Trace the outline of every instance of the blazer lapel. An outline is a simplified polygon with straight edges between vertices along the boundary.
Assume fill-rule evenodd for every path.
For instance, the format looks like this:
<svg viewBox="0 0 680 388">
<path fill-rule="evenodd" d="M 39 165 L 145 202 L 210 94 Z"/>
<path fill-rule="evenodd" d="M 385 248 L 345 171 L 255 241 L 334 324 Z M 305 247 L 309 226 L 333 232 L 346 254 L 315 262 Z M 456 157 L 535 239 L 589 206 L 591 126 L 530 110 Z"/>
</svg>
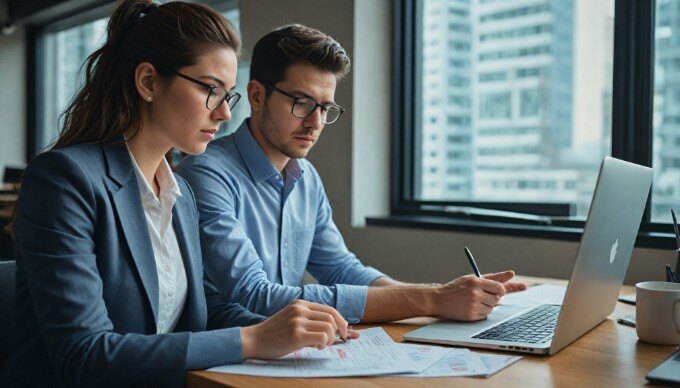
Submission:
<svg viewBox="0 0 680 388">
<path fill-rule="evenodd" d="M 129 152 L 121 138 L 121 143 L 106 144 L 103 148 L 107 162 L 107 170 L 112 182 L 109 186 L 115 208 L 133 260 L 150 303 L 154 318 L 154 326 L 157 326 L 159 290 L 157 270 L 152 246 L 142 204 L 140 192 L 131 162 Z"/>
<path fill-rule="evenodd" d="M 183 314 L 189 317 L 181 317 L 187 319 L 187 329 L 193 331 L 204 330 L 205 323 L 200 323 L 208 317 L 197 320 L 198 318 L 203 316 L 205 312 L 195 310 L 200 309 L 201 304 L 197 297 L 204 295 L 203 284 L 202 258 L 200 252 L 200 244 L 197 240 L 198 233 L 197 226 L 192 226 L 192 211 L 187 200 L 188 194 L 185 190 L 182 197 L 179 197 L 173 208 L 173 224 L 176 234 L 179 247 L 181 251 L 186 273 L 188 293 L 187 302 Z"/>
</svg>

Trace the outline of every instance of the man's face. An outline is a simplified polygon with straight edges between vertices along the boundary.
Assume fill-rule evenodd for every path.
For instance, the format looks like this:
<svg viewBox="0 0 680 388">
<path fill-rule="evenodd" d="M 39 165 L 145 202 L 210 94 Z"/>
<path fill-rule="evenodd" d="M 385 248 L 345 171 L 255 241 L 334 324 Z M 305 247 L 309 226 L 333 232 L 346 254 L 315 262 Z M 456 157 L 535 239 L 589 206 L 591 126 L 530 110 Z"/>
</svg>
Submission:
<svg viewBox="0 0 680 388">
<path fill-rule="evenodd" d="M 259 130 L 266 144 L 260 144 L 268 156 L 273 159 L 288 158 L 304 158 L 318 139 L 324 127 L 321 118 L 321 109 L 317 108 L 306 118 L 295 117 L 292 113 L 293 99 L 275 90 L 271 90 L 266 98 L 261 114 L 261 123 Z M 294 96 L 311 98 L 320 104 L 334 102 L 334 94 L 337 82 L 335 75 L 306 64 L 294 64 L 287 69 L 285 79 L 274 86 Z"/>
</svg>

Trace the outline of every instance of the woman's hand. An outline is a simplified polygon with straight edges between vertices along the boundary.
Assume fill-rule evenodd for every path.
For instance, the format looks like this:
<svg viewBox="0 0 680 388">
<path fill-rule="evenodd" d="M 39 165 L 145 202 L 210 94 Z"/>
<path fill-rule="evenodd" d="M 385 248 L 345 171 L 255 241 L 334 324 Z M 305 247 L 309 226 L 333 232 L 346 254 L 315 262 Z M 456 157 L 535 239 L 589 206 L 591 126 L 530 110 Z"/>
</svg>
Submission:
<svg viewBox="0 0 680 388">
<path fill-rule="evenodd" d="M 341 338 L 346 339 L 359 337 L 357 333 L 349 331 L 347 322 L 334 308 L 316 303 L 301 300 L 297 300 L 260 324 L 241 328 L 242 351 L 244 359 L 256 358 L 261 359 L 274 359 L 304 347 L 314 347 L 321 349 L 333 344 L 336 338 L 336 333 L 339 333 Z"/>
</svg>

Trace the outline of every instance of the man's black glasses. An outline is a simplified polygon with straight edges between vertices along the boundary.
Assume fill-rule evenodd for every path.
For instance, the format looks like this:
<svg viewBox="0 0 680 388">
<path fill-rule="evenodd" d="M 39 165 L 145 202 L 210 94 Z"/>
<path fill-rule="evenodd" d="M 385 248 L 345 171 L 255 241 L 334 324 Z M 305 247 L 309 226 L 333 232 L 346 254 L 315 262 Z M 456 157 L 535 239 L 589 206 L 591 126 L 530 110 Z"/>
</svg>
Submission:
<svg viewBox="0 0 680 388">
<path fill-rule="evenodd" d="M 345 109 L 338 105 L 333 103 L 319 104 L 312 97 L 296 96 L 291 94 L 269 83 L 262 83 L 265 87 L 272 89 L 293 100 L 293 105 L 291 109 L 291 112 L 295 117 L 303 119 L 309 116 L 315 111 L 317 107 L 321 109 L 321 120 L 323 124 L 332 124 L 338 120 L 340 116 L 344 113 Z"/>
</svg>

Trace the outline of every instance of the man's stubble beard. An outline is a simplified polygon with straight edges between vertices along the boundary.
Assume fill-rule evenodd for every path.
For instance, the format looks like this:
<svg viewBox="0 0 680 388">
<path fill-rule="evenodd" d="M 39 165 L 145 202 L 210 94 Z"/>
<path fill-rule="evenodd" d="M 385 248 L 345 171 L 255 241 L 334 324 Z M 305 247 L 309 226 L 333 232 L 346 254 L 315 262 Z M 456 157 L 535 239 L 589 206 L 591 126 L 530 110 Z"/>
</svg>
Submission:
<svg viewBox="0 0 680 388">
<path fill-rule="evenodd" d="M 288 157 L 297 159 L 306 157 L 309 150 L 305 151 L 299 151 L 290 147 L 278 136 L 280 133 L 276 124 L 271 118 L 271 114 L 268 106 L 266 106 L 263 115 L 261 129 L 262 135 L 269 144 Z"/>
</svg>

